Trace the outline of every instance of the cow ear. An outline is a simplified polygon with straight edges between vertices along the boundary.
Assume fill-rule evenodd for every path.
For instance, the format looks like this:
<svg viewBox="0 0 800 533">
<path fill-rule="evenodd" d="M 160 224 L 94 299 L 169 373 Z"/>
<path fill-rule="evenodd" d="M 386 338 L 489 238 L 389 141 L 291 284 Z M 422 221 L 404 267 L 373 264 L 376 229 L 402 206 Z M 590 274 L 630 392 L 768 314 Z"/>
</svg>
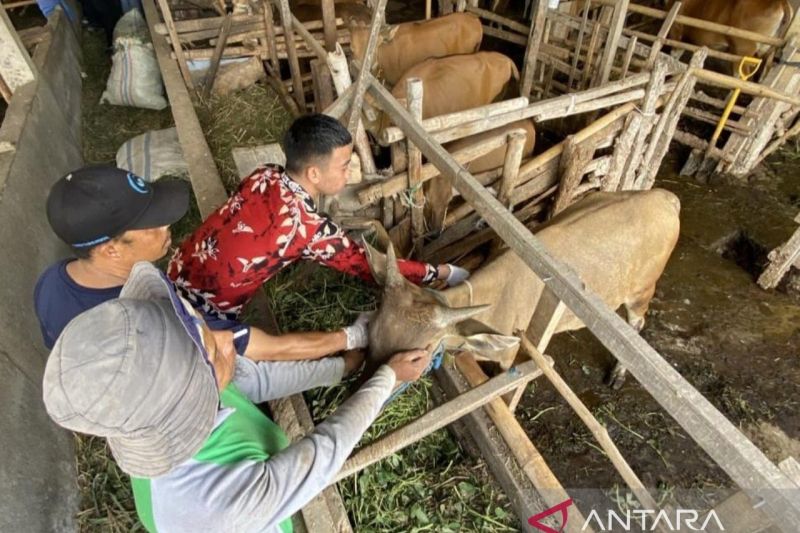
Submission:
<svg viewBox="0 0 800 533">
<path fill-rule="evenodd" d="M 467 307 L 455 308 L 444 306 L 438 306 L 435 313 L 434 318 L 438 327 L 443 328 L 458 323 L 482 312 L 491 307 L 491 303 L 482 305 Z"/>
<path fill-rule="evenodd" d="M 368 264 L 372 275 L 376 282 L 380 286 L 384 286 L 386 282 L 386 256 L 370 245 L 366 240 L 362 238 L 362 246 L 364 247 Z"/>
<path fill-rule="evenodd" d="M 479 359 L 491 361 L 500 365 L 503 369 L 507 369 L 513 364 L 520 341 L 517 337 L 490 333 L 482 333 L 468 336 L 458 335 L 446 335 L 443 339 L 443 343 L 446 349 L 458 351 L 467 351 L 477 355 Z"/>
</svg>

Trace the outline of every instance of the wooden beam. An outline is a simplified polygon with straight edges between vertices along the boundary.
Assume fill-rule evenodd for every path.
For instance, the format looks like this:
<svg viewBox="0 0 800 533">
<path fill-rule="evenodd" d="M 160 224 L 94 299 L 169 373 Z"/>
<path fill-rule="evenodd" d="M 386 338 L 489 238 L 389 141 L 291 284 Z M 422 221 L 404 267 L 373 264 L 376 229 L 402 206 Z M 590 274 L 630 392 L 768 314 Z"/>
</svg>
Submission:
<svg viewBox="0 0 800 533">
<path fill-rule="evenodd" d="M 223 186 L 211 153 L 196 115 L 193 104 L 175 61 L 170 58 L 169 49 L 164 36 L 156 34 L 153 30 L 154 25 L 159 19 L 154 0 L 142 0 L 145 15 L 151 34 L 154 48 L 175 122 L 179 140 L 189 169 L 189 176 L 202 217 L 205 218 L 216 210 L 216 208 L 227 200 L 227 194 Z"/>
<path fill-rule="evenodd" d="M 33 81 L 36 77 L 36 68 L 6 12 L 6 8 L 0 6 L 0 76 L 9 90 L 11 94 L 19 87 Z"/>
<path fill-rule="evenodd" d="M 422 242 L 425 235 L 425 222 L 423 210 L 425 199 L 421 178 L 422 154 L 410 140 L 407 144 L 408 187 L 411 192 L 411 214 L 412 246 L 414 258 L 421 250 Z M 418 78 L 408 78 L 406 82 L 407 107 L 409 112 L 418 122 L 422 120 L 423 104 L 423 81 Z"/>
<path fill-rule="evenodd" d="M 629 0 L 616 0 L 614 3 L 614 9 L 609 32 L 608 38 L 606 42 L 600 64 L 599 76 L 593 80 L 593 86 L 601 86 L 609 81 L 611 70 L 616 54 L 628 9 Z"/>
<path fill-rule="evenodd" d="M 785 243 L 771 251 L 768 256 L 770 261 L 768 265 L 758 279 L 758 284 L 764 289 L 771 289 L 777 286 L 783 277 L 789 270 L 800 258 L 800 229 L 799 227 Z"/>
<path fill-rule="evenodd" d="M 177 59 L 179 70 L 187 87 L 191 90 L 195 88 L 188 67 L 182 46 L 178 38 L 169 4 L 167 0 L 157 0 L 167 29 L 170 36 L 173 50 Z"/>
<path fill-rule="evenodd" d="M 230 13 L 224 18 L 219 32 L 214 50 L 214 54 L 211 60 L 204 82 L 204 98 L 210 97 L 222 56 L 223 51 L 226 45 L 232 22 Z"/>
<path fill-rule="evenodd" d="M 452 179 L 455 187 L 507 244 L 545 283 L 635 377 L 642 385 L 733 480 L 752 495 L 762 497 L 778 523 L 787 530 L 792 531 L 800 521 L 800 493 L 787 490 L 795 485 L 703 396 L 595 294 L 585 288 L 572 270 L 552 257 L 541 242 L 533 235 L 439 145 L 400 107 L 388 91 L 370 76 L 370 93 L 431 162 Z"/>
<path fill-rule="evenodd" d="M 508 133 L 508 143 L 501 178 L 500 187 L 498 193 L 498 200 L 504 205 L 513 211 L 513 199 L 511 193 L 517 184 L 519 176 L 520 166 L 527 137 L 527 133 L 523 130 L 513 130 Z"/>
<path fill-rule="evenodd" d="M 356 80 L 354 84 L 356 87 L 353 99 L 353 103 L 347 123 L 347 128 L 351 135 L 355 135 L 361 122 L 361 111 L 365 92 L 369 84 L 367 80 L 370 73 L 378 46 L 379 35 L 381 27 L 385 19 L 385 11 L 387 0 L 377 0 L 377 4 L 373 12 L 370 27 L 369 37 L 367 43 Z"/>
<path fill-rule="evenodd" d="M 516 367 L 514 372 L 505 372 L 433 409 L 406 425 L 386 435 L 355 453 L 345 464 L 333 482 L 337 482 L 396 452 L 438 430 L 521 384 L 526 383 L 542 375 L 542 372 L 532 360 Z"/>
<path fill-rule="evenodd" d="M 531 25 L 522 69 L 520 94 L 526 98 L 530 98 L 536 66 L 536 62 L 543 36 L 544 28 L 547 15 L 547 0 L 537 0 L 535 16 Z"/>
<path fill-rule="evenodd" d="M 301 113 L 305 112 L 305 95 L 302 80 L 302 73 L 300 69 L 294 37 L 293 30 L 293 17 L 290 10 L 288 0 L 274 0 L 278 6 L 282 25 L 286 39 L 286 49 L 290 71 L 292 79 L 293 93 L 293 98 L 297 103 L 300 109 Z"/>
<path fill-rule="evenodd" d="M 321 6 L 324 36 L 325 46 L 328 52 L 334 52 L 337 40 L 336 22 L 334 0 L 321 0 Z"/>
</svg>

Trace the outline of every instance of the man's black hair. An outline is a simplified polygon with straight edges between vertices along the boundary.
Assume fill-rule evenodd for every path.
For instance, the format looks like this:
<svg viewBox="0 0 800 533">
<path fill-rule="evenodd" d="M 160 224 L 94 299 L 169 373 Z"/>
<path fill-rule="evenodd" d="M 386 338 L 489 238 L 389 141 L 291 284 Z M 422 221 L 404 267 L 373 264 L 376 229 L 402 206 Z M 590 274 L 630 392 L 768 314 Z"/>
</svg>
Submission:
<svg viewBox="0 0 800 533">
<path fill-rule="evenodd" d="M 337 120 L 329 116 L 321 114 L 311 114 L 297 118 L 284 135 L 283 146 L 286 158 L 286 169 L 289 173 L 300 174 L 310 165 L 320 164 L 320 160 L 330 157 L 335 149 L 352 144 L 352 138 L 347 129 Z"/>
</svg>

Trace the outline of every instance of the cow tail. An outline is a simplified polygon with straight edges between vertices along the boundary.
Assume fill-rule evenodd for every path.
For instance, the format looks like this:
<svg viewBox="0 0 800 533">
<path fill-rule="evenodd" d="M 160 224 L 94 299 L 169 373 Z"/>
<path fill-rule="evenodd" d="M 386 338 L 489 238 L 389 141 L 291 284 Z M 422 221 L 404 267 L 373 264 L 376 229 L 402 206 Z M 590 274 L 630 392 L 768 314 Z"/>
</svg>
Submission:
<svg viewBox="0 0 800 533">
<path fill-rule="evenodd" d="M 520 74 L 518 69 L 516 65 L 513 60 L 509 59 L 509 62 L 511 66 L 511 73 L 514 80 L 518 82 L 520 81 Z"/>
</svg>

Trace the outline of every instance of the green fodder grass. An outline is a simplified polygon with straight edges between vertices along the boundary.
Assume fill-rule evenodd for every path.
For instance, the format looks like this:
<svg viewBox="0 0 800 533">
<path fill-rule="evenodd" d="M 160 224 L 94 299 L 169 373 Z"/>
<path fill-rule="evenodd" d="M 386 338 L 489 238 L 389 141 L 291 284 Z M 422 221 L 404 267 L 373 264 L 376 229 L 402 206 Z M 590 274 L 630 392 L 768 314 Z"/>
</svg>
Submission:
<svg viewBox="0 0 800 533">
<path fill-rule="evenodd" d="M 237 187 L 239 181 L 231 150 L 236 147 L 250 147 L 279 141 L 291 122 L 291 118 L 272 89 L 260 84 L 256 84 L 248 88 L 225 96 L 213 96 L 207 100 L 197 101 L 196 111 L 221 177 L 229 193 Z"/>
<path fill-rule="evenodd" d="M 518 527 L 508 499 L 496 488 L 484 463 L 468 456 L 448 431 L 442 429 L 339 483 L 339 487 L 355 531 L 438 531 L 517 531 Z M 353 320 L 358 312 L 376 308 L 378 291 L 358 280 L 325 268 L 311 268 L 301 264 L 283 272 L 267 284 L 267 292 L 277 319 L 284 331 L 330 330 L 345 326 Z M 361 445 L 369 443 L 419 417 L 433 407 L 430 378 L 426 376 L 389 404 L 362 438 Z M 352 379 L 340 385 L 308 391 L 305 396 L 315 421 L 319 423 L 332 413 L 346 399 Z"/>
</svg>

